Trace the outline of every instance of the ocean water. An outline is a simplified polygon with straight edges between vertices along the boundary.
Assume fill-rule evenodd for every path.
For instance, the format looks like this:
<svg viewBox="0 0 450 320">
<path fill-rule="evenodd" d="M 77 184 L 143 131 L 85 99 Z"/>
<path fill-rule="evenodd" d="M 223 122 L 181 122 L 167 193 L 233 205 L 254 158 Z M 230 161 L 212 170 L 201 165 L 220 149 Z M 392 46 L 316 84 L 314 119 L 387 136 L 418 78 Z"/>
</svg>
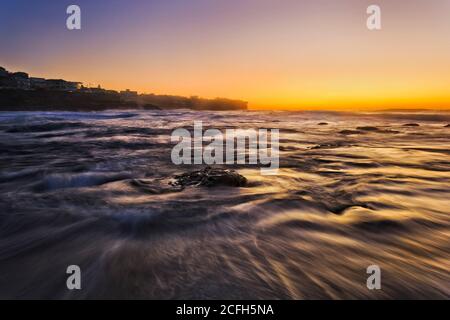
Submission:
<svg viewBox="0 0 450 320">
<path fill-rule="evenodd" d="M 97 298 L 160 299 L 344 299 L 450 298 L 450 140 L 450 113 L 398 113 L 266 112 L 198 112 L 179 110 L 175 111 L 73 112 L 1 112 L 0 118 L 0 298 L 92 299 Z M 232 167 L 249 180 L 246 187 L 188 187 L 181 191 L 167 190 L 167 181 L 174 175 L 198 169 L 203 166 L 175 166 L 170 160 L 172 130 L 180 127 L 191 128 L 200 119 L 207 128 L 272 128 L 280 130 L 280 170 L 277 176 L 262 176 L 258 167 L 242 165 Z M 82 271 L 82 290 L 69 291 L 66 287 L 66 267 L 79 264 Z M 366 267 L 378 264 L 382 273 L 382 290 L 368 290 Z"/>
</svg>

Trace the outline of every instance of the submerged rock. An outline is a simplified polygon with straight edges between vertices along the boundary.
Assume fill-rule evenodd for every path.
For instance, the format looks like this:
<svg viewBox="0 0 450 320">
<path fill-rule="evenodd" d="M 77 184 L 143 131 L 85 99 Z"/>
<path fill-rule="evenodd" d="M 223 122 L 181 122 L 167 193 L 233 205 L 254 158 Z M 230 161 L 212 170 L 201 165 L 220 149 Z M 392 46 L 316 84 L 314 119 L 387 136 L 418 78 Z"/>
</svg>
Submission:
<svg viewBox="0 0 450 320">
<path fill-rule="evenodd" d="M 345 142 L 333 142 L 329 143 L 324 143 L 316 145 L 312 147 L 310 147 L 311 150 L 320 149 L 327 149 L 338 148 L 343 147 L 347 145 Z"/>
<path fill-rule="evenodd" d="M 420 125 L 416 123 L 408 123 L 403 125 L 405 127 L 419 127 Z"/>
<path fill-rule="evenodd" d="M 134 179 L 129 182 L 131 186 L 143 192 L 156 195 L 161 194 L 179 192 L 183 191 L 187 187 L 191 186 L 198 187 L 202 186 L 205 187 L 228 186 L 235 187 L 241 187 L 246 185 L 247 179 L 233 170 L 219 169 L 215 169 L 208 166 L 201 170 L 176 175 L 172 178 L 140 179 Z"/>
<path fill-rule="evenodd" d="M 246 185 L 247 179 L 233 170 L 222 169 L 212 168 L 208 166 L 202 170 L 185 173 L 178 175 L 174 176 L 175 181 L 171 182 L 171 185 L 184 187 L 189 186 L 203 186 L 207 187 L 224 186 L 241 187 Z"/>
<path fill-rule="evenodd" d="M 130 181 L 131 185 L 136 188 L 143 192 L 153 194 L 161 194 L 182 191 L 183 187 L 173 185 L 165 179 L 134 179 Z"/>
<path fill-rule="evenodd" d="M 380 129 L 376 127 L 370 126 L 361 126 L 363 127 L 359 127 L 355 128 L 358 130 L 367 131 L 380 131 Z"/>
<path fill-rule="evenodd" d="M 445 125 L 447 126 L 443 126 L 449 128 L 450 128 L 450 124 Z"/>
<path fill-rule="evenodd" d="M 317 124 L 321 126 L 328 125 L 328 123 L 326 122 L 321 122 Z"/>
<path fill-rule="evenodd" d="M 338 132 L 341 134 L 346 135 L 362 134 L 366 133 L 365 132 L 357 130 L 343 130 Z"/>
<path fill-rule="evenodd" d="M 355 128 L 359 131 L 369 132 L 384 133 L 390 133 L 395 134 L 399 133 L 399 131 L 383 129 L 377 128 L 379 127 L 369 126 L 363 126 Z"/>
</svg>

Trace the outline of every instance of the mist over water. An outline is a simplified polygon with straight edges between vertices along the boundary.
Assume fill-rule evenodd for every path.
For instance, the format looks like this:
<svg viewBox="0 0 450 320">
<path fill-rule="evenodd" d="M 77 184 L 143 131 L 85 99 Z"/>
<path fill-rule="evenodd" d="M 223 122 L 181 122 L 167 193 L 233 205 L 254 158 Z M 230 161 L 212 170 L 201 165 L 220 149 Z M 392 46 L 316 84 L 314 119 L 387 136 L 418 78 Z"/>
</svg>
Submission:
<svg viewBox="0 0 450 320">
<path fill-rule="evenodd" d="M 180 111 L 83 112 L 0 112 L 0 298 L 28 298 L 79 299 L 83 298 L 194 299 L 212 298 L 245 299 L 450 298 L 450 127 L 450 113 L 406 113 L 363 114 L 320 112 L 196 112 Z M 205 128 L 280 129 L 280 168 L 278 176 L 261 176 L 258 166 L 230 166 L 248 179 L 246 187 L 188 187 L 183 190 L 171 190 L 167 183 L 174 175 L 199 169 L 204 166 L 174 166 L 170 159 L 171 148 L 170 135 L 175 128 L 192 128 L 194 121 L 202 120 Z M 68 265 L 80 265 L 82 272 L 82 291 L 69 291 L 66 287 Z M 382 269 L 382 290 L 368 291 L 366 268 L 374 263 Z"/>
</svg>

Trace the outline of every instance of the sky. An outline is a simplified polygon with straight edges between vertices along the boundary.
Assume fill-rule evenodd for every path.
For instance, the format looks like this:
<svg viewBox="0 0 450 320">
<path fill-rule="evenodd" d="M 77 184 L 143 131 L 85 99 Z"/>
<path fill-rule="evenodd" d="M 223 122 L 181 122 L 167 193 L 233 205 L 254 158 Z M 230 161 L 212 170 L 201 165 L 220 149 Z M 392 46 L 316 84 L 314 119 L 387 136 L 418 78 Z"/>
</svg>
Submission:
<svg viewBox="0 0 450 320">
<path fill-rule="evenodd" d="M 450 109 L 450 0 L 175 0 L 0 0 L 0 65 L 11 71 L 24 71 L 33 76 L 64 79 L 116 90 L 131 89 L 144 93 L 171 94 L 188 96 L 195 95 L 207 98 L 222 97 L 247 100 L 252 109 L 284 109 L 371 110 L 399 108 L 415 109 L 419 108 Z M 81 7 L 82 29 L 69 31 L 66 27 L 66 8 L 73 3 Z M 374 3 L 381 7 L 382 30 L 371 31 L 366 28 L 367 7 Z"/>
</svg>

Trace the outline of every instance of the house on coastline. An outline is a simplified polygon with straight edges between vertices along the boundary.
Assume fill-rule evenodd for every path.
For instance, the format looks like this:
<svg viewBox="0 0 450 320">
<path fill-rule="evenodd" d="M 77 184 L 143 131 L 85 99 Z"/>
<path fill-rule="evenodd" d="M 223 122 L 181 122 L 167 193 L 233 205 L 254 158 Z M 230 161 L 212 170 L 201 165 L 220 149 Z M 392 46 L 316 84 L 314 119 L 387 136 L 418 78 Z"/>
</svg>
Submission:
<svg viewBox="0 0 450 320">
<path fill-rule="evenodd" d="M 82 83 L 80 82 L 75 82 L 67 81 L 60 79 L 49 79 L 45 80 L 46 85 L 45 88 L 50 90 L 63 91 L 75 91 L 81 88 Z"/>
</svg>

